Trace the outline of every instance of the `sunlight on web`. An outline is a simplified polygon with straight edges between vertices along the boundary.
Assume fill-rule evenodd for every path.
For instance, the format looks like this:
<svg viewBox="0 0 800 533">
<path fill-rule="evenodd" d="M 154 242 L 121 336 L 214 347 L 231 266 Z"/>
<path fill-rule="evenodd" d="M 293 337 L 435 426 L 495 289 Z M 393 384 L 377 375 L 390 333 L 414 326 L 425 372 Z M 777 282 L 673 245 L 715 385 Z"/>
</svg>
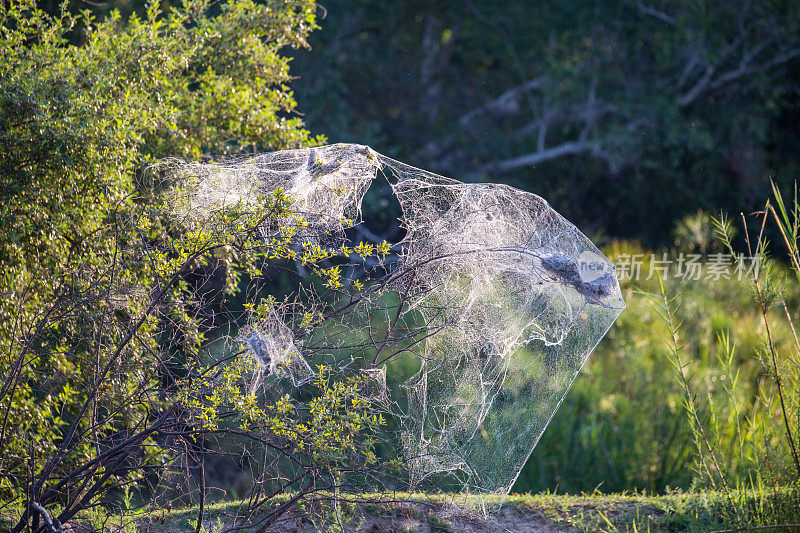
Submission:
<svg viewBox="0 0 800 533">
<path fill-rule="evenodd" d="M 399 422 L 392 435 L 407 472 L 403 487 L 418 490 L 468 489 L 479 493 L 507 493 L 589 355 L 624 308 L 614 267 L 585 236 L 539 196 L 504 185 L 464 183 L 406 165 L 359 145 L 338 145 L 271 153 L 243 160 L 209 164 L 173 162 L 175 174 L 187 183 L 189 193 L 181 208 L 197 219 L 234 204 L 256 204 L 256 197 L 282 188 L 294 201 L 293 207 L 306 221 L 297 239 L 329 247 L 354 246 L 364 238 L 359 229 L 363 196 L 377 177 L 385 177 L 402 210 L 403 239 L 392 247 L 394 257 L 371 262 L 344 252 L 339 262 L 349 285 L 324 297 L 313 289 L 300 289 L 295 297 L 305 305 L 288 306 L 286 315 L 273 314 L 239 328 L 238 343 L 256 363 L 249 385 L 254 392 L 268 386 L 271 378 L 285 378 L 296 388 L 309 381 L 319 361 L 335 361 L 343 372 L 368 371 L 374 383 L 374 393 Z M 419 369 L 395 388 L 391 367 L 394 354 L 414 354 Z M 324 298 L 347 310 L 331 312 L 313 329 L 301 325 L 303 308 L 324 308 Z M 261 234 L 266 241 L 280 230 L 281 221 L 265 221 Z M 295 268 L 302 275 L 302 263 Z"/>
<path fill-rule="evenodd" d="M 308 363 L 301 355 L 292 332 L 281 320 L 275 311 L 271 310 L 268 317 L 262 318 L 256 323 L 240 329 L 238 339 L 244 347 L 254 363 L 254 370 L 248 388 L 251 394 L 255 393 L 269 375 L 289 379 L 294 386 L 298 387 L 310 381 L 314 377 L 314 373 Z"/>
</svg>

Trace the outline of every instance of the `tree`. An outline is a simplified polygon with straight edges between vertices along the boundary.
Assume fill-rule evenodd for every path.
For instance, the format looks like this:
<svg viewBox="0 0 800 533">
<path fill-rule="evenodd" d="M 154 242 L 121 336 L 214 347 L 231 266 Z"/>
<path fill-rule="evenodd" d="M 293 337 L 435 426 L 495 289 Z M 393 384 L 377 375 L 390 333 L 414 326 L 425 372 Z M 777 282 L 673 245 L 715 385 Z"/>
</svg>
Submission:
<svg viewBox="0 0 800 533">
<path fill-rule="evenodd" d="M 61 502 L 68 516 L 108 493 L 107 489 L 141 475 L 142 465 L 157 464 L 162 448 L 152 440 L 153 430 L 167 424 L 169 409 L 162 411 L 156 392 L 167 374 L 155 354 L 163 342 L 164 324 L 180 324 L 180 349 L 191 354 L 202 337 L 187 296 L 189 267 L 204 253 L 214 251 L 214 264 L 231 265 L 231 252 L 216 244 L 192 250 L 192 259 L 179 247 L 198 241 L 156 207 L 167 188 L 144 171 L 152 160 L 169 155 L 196 158 L 206 153 L 227 154 L 249 150 L 297 147 L 316 142 L 292 115 L 295 103 L 287 86 L 289 59 L 279 54 L 286 47 L 305 47 L 307 34 L 316 26 L 313 1 L 255 3 L 245 0 L 214 6 L 205 1 L 189 1 L 167 12 L 153 1 L 144 16 L 123 20 L 117 11 L 100 21 L 89 12 L 46 15 L 30 0 L 4 4 L 0 16 L 0 247 L 4 294 L 0 308 L 0 494 L 5 502 L 26 501 L 24 522 L 35 515 L 36 507 Z M 236 291 L 236 277 L 223 278 L 221 289 Z M 68 472 L 83 472 L 76 482 Z"/>
<path fill-rule="evenodd" d="M 40 394 L 57 393 L 60 411 L 41 436 L 50 439 L 50 448 L 7 457 L 3 474 L 9 480 L 5 505 L 21 503 L 22 513 L 14 530 L 54 531 L 82 510 L 100 504 L 115 505 L 115 491 L 146 487 L 177 473 L 170 481 L 177 489 L 166 496 L 184 499 L 191 491 L 191 480 L 199 477 L 200 525 L 205 495 L 203 465 L 206 454 L 232 455 L 252 463 L 254 480 L 244 517 L 245 525 L 256 510 L 277 495 L 294 488 L 293 497 L 257 520 L 266 524 L 276 521 L 294 502 L 323 490 L 338 491 L 346 472 L 366 473 L 379 462 L 374 451 L 375 435 L 384 423 L 378 392 L 369 373 L 333 377 L 324 364 L 313 373 L 301 356 L 273 343 L 284 340 L 271 327 L 280 328 L 294 338 L 278 316 L 278 301 L 251 293 L 245 306 L 230 305 L 237 275 L 257 276 L 265 266 L 297 257 L 330 287 L 340 286 L 338 269 L 323 264 L 336 253 L 308 243 L 309 225 L 282 190 L 205 212 L 191 201 L 179 182 L 163 194 L 114 214 L 115 224 L 103 226 L 98 234 L 114 245 L 112 262 L 64 273 L 73 280 L 73 290 L 52 302 L 37 327 L 43 332 L 70 332 L 61 343 L 32 342 L 34 347 L 20 355 L 52 360 L 63 350 L 82 361 L 80 374 L 70 376 L 60 391 L 54 386 L 60 369 L 47 371 L 22 358 L 14 362 L 30 377 L 21 384 Z M 221 357 L 208 359 L 199 352 L 206 333 L 211 330 L 202 314 L 221 305 L 232 324 L 241 324 L 244 316 L 253 326 L 251 336 L 239 338 L 250 350 L 235 345 Z M 263 374 L 281 375 L 300 386 L 300 378 L 311 383 L 302 402 L 286 394 L 261 394 L 260 385 Z M 41 437 L 25 427 L 21 437 L 28 445 Z M 140 279 L 133 277 L 141 263 L 149 265 Z M 316 319 L 310 310 L 307 324 L 298 326 L 309 330 Z M 319 310 L 324 300 L 308 303 Z"/>
</svg>

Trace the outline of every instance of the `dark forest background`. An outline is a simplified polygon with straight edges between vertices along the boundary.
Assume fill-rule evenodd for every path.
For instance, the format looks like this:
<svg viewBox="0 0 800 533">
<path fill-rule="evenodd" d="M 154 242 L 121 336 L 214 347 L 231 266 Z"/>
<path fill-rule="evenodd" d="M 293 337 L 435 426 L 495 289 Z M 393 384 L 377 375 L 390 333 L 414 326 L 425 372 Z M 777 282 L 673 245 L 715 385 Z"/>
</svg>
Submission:
<svg viewBox="0 0 800 533">
<path fill-rule="evenodd" d="M 652 246 L 667 244 L 674 222 L 697 210 L 735 212 L 759 208 L 769 192 L 769 179 L 787 187 L 797 178 L 800 118 L 800 6 L 798 2 L 646 2 L 624 1 L 550 2 L 374 2 L 329 0 L 320 30 L 311 36 L 312 50 L 298 54 L 292 67 L 297 78 L 293 86 L 307 127 L 335 141 L 360 142 L 407 162 L 457 178 L 505 182 L 544 196 L 563 214 L 587 232 L 640 240 Z"/>
<path fill-rule="evenodd" d="M 435 1 L 374 2 L 362 0 L 327 0 L 318 6 L 319 29 L 309 36 L 310 50 L 291 50 L 292 87 L 304 125 L 314 134 L 324 134 L 329 142 L 359 142 L 405 162 L 463 180 L 503 182 L 540 194 L 587 233 L 638 240 L 652 247 L 667 244 L 676 221 L 698 210 L 738 212 L 759 208 L 770 191 L 770 179 L 787 189 L 798 177 L 800 140 L 800 1 L 685 2 L 613 0 L 575 2 Z M 144 0 L 124 0 L 104 3 L 72 2 L 75 9 L 91 8 L 101 16 L 116 8 L 125 16 L 144 10 Z M 58 0 L 39 2 L 48 11 L 57 12 Z"/>
</svg>

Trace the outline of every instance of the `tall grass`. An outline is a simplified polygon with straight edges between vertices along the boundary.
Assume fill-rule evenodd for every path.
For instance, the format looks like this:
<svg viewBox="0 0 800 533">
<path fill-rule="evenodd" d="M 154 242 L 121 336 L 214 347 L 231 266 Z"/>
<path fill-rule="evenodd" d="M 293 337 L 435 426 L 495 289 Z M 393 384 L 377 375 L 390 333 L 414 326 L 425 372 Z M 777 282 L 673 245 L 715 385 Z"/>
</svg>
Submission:
<svg viewBox="0 0 800 533">
<path fill-rule="evenodd" d="M 732 274 L 729 279 L 679 279 L 672 270 L 660 283 L 656 274 L 649 278 L 651 252 L 633 243 L 614 242 L 603 250 L 617 263 L 624 256 L 637 255 L 643 259 L 639 280 L 623 282 L 628 307 L 590 359 L 538 445 L 513 490 L 524 491 L 592 492 L 598 485 L 602 492 L 639 491 L 664 494 L 674 488 L 690 489 L 694 483 L 715 486 L 696 471 L 696 448 L 691 425 L 683 405 L 685 393 L 669 360 L 671 354 L 664 341 L 673 336 L 647 293 L 659 295 L 661 283 L 668 297 L 680 296 L 672 302 L 682 364 L 694 395 L 697 416 L 710 443 L 717 443 L 718 466 L 727 480 L 746 478 L 758 469 L 757 464 L 766 461 L 759 450 L 765 448 L 760 390 L 772 386 L 760 361 L 763 348 L 761 316 L 753 301 L 750 281 Z M 794 346 L 793 332 L 781 317 L 785 312 L 778 306 L 768 310 L 773 324 L 773 338 L 778 351 Z M 681 243 L 681 247 L 654 253 L 659 260 L 664 252 L 673 260 L 692 243 Z M 798 306 L 798 293 L 787 293 L 786 304 L 793 313 Z M 788 277 L 791 273 L 779 264 L 774 269 L 778 278 Z M 723 252 L 723 244 L 717 240 L 707 253 Z M 770 447 L 775 445 L 773 434 L 766 435 Z M 709 466 L 721 486 L 712 461 Z"/>
<path fill-rule="evenodd" d="M 800 474 L 797 440 L 800 427 L 800 349 L 793 316 L 786 299 L 796 299 L 800 283 L 800 249 L 797 244 L 800 233 L 800 207 L 796 197 L 789 211 L 778 189 L 774 187 L 774 204 L 768 201 L 763 211 L 755 214 L 757 223 L 753 232 L 746 216 L 742 215 L 742 227 L 747 256 L 755 258 L 756 264 L 749 279 L 753 304 L 760 319 L 761 349 L 749 355 L 757 361 L 760 374 L 755 388 L 741 382 L 741 370 L 755 362 L 737 358 L 729 332 L 718 333 L 716 363 L 725 377 L 720 395 L 715 394 L 718 388 L 708 387 L 694 379 L 696 362 L 685 355 L 678 314 L 683 304 L 682 294 L 669 291 L 659 279 L 659 293 L 650 296 L 652 304 L 668 329 L 667 341 L 668 359 L 683 396 L 682 403 L 695 451 L 695 470 L 698 481 L 724 493 L 730 504 L 725 509 L 727 522 L 737 530 L 786 523 L 795 517 L 774 510 L 798 508 L 798 482 Z M 721 216 L 712 219 L 718 238 L 728 252 L 739 261 L 745 260 L 734 248 L 731 221 Z M 795 280 L 786 281 L 773 254 L 786 256 Z M 766 237 L 773 228 L 780 234 L 783 247 L 776 251 Z M 791 342 L 777 343 L 776 333 L 778 329 L 789 330 Z M 744 504 L 754 492 L 757 496 L 755 510 Z"/>
<path fill-rule="evenodd" d="M 759 267 L 751 280 L 754 301 L 759 310 L 763 325 L 763 348 L 760 361 L 773 386 L 761 388 L 765 417 L 763 422 L 771 424 L 774 431 L 781 427 L 783 434 L 775 451 L 782 458 L 783 475 L 774 479 L 796 484 L 800 478 L 800 455 L 798 455 L 797 436 L 800 429 L 800 347 L 793 318 L 787 303 L 787 294 L 796 295 L 800 286 L 800 251 L 798 247 L 798 236 L 800 232 L 800 207 L 796 196 L 789 212 L 780 191 L 773 185 L 774 201 L 778 211 L 769 200 L 763 211 L 756 214 L 759 223 L 755 240 L 751 239 L 747 218 L 742 214 L 742 223 L 748 253 L 759 257 Z M 788 256 L 790 268 L 794 275 L 794 281 L 786 281 L 775 276 L 775 261 L 770 255 L 772 251 L 769 243 L 765 237 L 765 230 L 770 223 L 776 227 L 782 238 L 784 256 Z M 732 254 L 734 249 L 730 236 L 731 222 L 722 216 L 714 221 L 720 239 Z M 793 342 L 781 348 L 776 345 L 774 334 L 775 322 L 781 322 L 791 330 Z M 776 308 L 780 311 L 776 318 L 769 313 L 770 308 Z"/>
<path fill-rule="evenodd" d="M 795 201 L 788 209 L 776 190 L 776 198 L 752 219 L 737 223 L 738 240 L 729 219 L 706 217 L 700 244 L 676 230 L 676 247 L 656 252 L 675 261 L 680 252 L 740 255 L 757 257 L 755 266 L 731 264 L 750 274 L 717 279 L 680 279 L 671 270 L 666 277 L 649 276 L 651 252 L 633 243 L 613 242 L 603 250 L 617 263 L 621 256 L 637 254 L 643 259 L 639 280 L 623 283 L 629 307 L 590 360 L 513 488 L 518 491 L 550 489 L 560 492 L 592 492 L 597 486 L 604 492 L 642 490 L 661 494 L 676 489 L 717 489 L 727 503 L 719 508 L 724 523 L 740 529 L 799 520 L 786 509 L 800 509 L 797 487 L 798 471 L 794 457 L 800 425 L 798 360 L 800 353 L 796 324 L 800 300 L 800 256 L 797 244 L 800 208 Z M 776 236 L 774 246 L 768 242 L 767 235 Z"/>
<path fill-rule="evenodd" d="M 652 300 L 653 307 L 664 322 L 668 328 L 667 345 L 668 352 L 667 359 L 675 372 L 676 378 L 683 395 L 682 402 L 686 415 L 696 453 L 698 474 L 707 479 L 717 491 L 721 489 L 727 494 L 730 490 L 714 446 L 711 442 L 706 431 L 706 424 L 701 418 L 695 391 L 690 384 L 691 376 L 687 374 L 691 373 L 690 363 L 684 360 L 683 348 L 684 344 L 680 337 L 680 330 L 682 323 L 678 318 L 677 314 L 680 309 L 680 292 L 676 295 L 670 295 L 665 288 L 663 281 L 658 275 L 659 292 Z M 709 404 L 714 420 L 714 403 L 709 393 Z M 739 414 L 734 408 L 734 417 L 738 420 Z"/>
</svg>

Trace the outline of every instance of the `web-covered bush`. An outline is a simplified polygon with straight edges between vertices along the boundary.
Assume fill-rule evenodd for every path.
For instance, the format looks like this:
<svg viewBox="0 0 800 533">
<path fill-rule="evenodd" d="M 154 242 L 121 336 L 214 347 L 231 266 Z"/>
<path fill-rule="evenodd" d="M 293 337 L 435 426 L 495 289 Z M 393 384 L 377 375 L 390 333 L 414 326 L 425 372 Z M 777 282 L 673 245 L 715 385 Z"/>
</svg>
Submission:
<svg viewBox="0 0 800 533">
<path fill-rule="evenodd" d="M 236 337 L 220 338 L 220 348 L 208 354 L 212 360 L 243 349 L 255 361 L 250 392 L 267 397 L 300 391 L 315 367 L 325 364 L 343 376 L 386 371 L 397 358 L 415 359 L 419 370 L 392 392 L 382 376 L 379 387 L 392 423 L 380 429 L 383 458 L 397 466 L 397 472 L 363 476 L 370 487 L 436 490 L 454 488 L 506 494 L 586 359 L 624 307 L 612 264 L 574 227 L 538 196 L 501 185 L 461 183 L 394 161 L 364 146 L 340 144 L 317 148 L 271 153 L 244 160 L 205 164 L 173 162 L 175 172 L 188 185 L 189 206 L 184 213 L 189 219 L 239 201 L 245 205 L 262 195 L 281 190 L 292 201 L 293 220 L 263 223 L 258 232 L 266 244 L 282 242 L 289 233 L 297 251 L 288 253 L 299 279 L 298 290 L 247 322 Z M 359 218 L 363 196 L 375 179 L 386 179 L 402 210 L 403 239 L 398 243 L 370 242 Z"/>
</svg>

